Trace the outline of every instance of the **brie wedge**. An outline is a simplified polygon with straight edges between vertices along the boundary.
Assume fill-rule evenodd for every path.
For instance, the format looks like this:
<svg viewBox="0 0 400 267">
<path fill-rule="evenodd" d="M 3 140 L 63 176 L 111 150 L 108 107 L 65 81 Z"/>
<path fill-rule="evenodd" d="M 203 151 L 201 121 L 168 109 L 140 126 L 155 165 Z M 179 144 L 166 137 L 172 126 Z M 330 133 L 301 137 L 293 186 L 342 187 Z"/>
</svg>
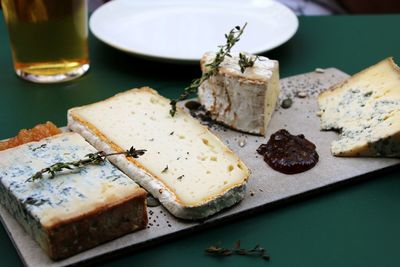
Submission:
<svg viewBox="0 0 400 267">
<path fill-rule="evenodd" d="M 253 67 L 248 67 L 242 74 L 239 64 L 239 53 L 231 53 L 231 57 L 225 57 L 224 61 L 220 65 L 218 74 L 212 76 L 201 84 L 198 90 L 198 94 L 200 102 L 211 115 L 213 119 L 222 123 L 234 129 L 254 134 L 265 135 L 268 124 L 274 111 L 280 90 L 278 61 L 272 60 L 265 57 L 259 57 L 255 62 Z M 212 51 L 204 54 L 201 60 L 201 68 L 203 73 L 208 71 L 209 67 L 206 65 L 214 60 L 215 55 Z M 252 56 L 246 54 L 247 58 Z"/>
<path fill-rule="evenodd" d="M 111 158 L 112 162 L 160 201 L 171 213 L 177 217 L 188 219 L 201 219 L 213 214 L 240 201 L 244 196 L 246 182 L 249 176 L 249 170 L 241 160 L 224 144 L 204 126 L 183 111 L 178 108 L 176 115 L 172 118 L 169 113 L 170 107 L 169 100 L 157 94 L 157 92 L 149 88 L 142 88 L 130 90 L 100 102 L 85 106 L 71 109 L 68 113 L 68 127 L 83 136 L 98 149 L 110 152 L 123 151 L 132 146 L 138 149 L 147 149 L 146 153 L 137 159 L 127 158 L 123 156 Z"/>
</svg>

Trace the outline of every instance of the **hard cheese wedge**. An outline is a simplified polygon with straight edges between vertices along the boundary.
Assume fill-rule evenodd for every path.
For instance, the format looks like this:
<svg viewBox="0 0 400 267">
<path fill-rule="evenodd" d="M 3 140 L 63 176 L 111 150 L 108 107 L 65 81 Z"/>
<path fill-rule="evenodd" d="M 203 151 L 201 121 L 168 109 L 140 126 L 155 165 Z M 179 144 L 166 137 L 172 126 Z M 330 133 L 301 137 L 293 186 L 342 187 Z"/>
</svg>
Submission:
<svg viewBox="0 0 400 267">
<path fill-rule="evenodd" d="M 336 156 L 367 156 L 400 157 L 400 68 L 394 63 L 392 58 L 388 58 L 354 75 L 343 83 L 338 85 L 323 93 L 318 98 L 318 103 L 320 108 L 321 126 L 322 130 L 339 130 L 341 134 L 339 140 L 333 142 L 331 148 L 332 154 Z"/>
<path fill-rule="evenodd" d="M 96 150 L 76 133 L 65 133 L 34 142 L 29 143 L 0 152 L 0 201 L 29 234 L 33 237 L 50 257 L 57 260 L 71 256 L 79 252 L 138 229 L 144 228 L 147 223 L 146 204 L 145 206 L 146 192 L 109 162 L 107 161 L 102 165 L 90 165 L 78 170 L 63 172 L 52 178 L 45 175 L 42 179 L 31 182 L 27 181 L 36 172 L 57 162 L 75 161 Z"/>
<path fill-rule="evenodd" d="M 169 113 L 170 107 L 169 100 L 157 94 L 157 92 L 149 88 L 142 88 L 128 91 L 94 104 L 69 110 L 68 115 L 68 127 L 72 130 L 79 133 L 97 148 L 108 152 L 121 151 L 133 146 L 139 149 L 147 149 L 146 153 L 138 159 L 116 157 L 110 160 L 158 199 L 171 213 L 177 217 L 188 219 L 197 219 L 204 218 L 213 214 L 240 201 L 244 196 L 245 185 L 249 175 L 249 171 L 243 162 L 236 155 L 205 127 L 189 115 L 179 109 L 173 118 Z"/>
</svg>

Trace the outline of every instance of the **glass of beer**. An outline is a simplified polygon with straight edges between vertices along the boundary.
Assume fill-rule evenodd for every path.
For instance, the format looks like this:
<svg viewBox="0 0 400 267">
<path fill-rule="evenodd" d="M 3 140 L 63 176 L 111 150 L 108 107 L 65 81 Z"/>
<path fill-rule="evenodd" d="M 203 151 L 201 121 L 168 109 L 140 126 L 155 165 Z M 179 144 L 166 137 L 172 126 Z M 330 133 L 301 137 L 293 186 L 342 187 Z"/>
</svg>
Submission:
<svg viewBox="0 0 400 267">
<path fill-rule="evenodd" d="M 16 73 L 19 77 L 33 82 L 42 83 L 50 83 L 66 81 L 76 78 L 82 75 L 89 69 L 88 46 L 87 40 L 88 38 L 88 11 L 87 0 L 1 0 L 3 11 L 9 34 L 12 51 L 14 67 Z"/>
</svg>

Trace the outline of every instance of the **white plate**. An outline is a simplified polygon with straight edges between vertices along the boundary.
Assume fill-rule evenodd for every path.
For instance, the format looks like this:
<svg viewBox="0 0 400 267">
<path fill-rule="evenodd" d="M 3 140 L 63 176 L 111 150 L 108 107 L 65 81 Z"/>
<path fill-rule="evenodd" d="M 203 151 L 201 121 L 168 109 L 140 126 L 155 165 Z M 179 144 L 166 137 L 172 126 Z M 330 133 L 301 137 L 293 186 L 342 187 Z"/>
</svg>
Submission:
<svg viewBox="0 0 400 267">
<path fill-rule="evenodd" d="M 295 14 L 287 7 L 277 2 L 270 0 L 155 0 L 148 1 L 134 0 L 114 0 L 98 8 L 90 18 L 90 29 L 97 38 L 109 45 L 123 51 L 142 56 L 163 60 L 186 61 L 191 62 L 198 61 L 204 52 L 217 50 L 218 45 L 225 44 L 224 34 L 230 31 L 234 26 L 248 24 L 239 43 L 235 46 L 234 50 L 244 51 L 255 54 L 261 53 L 276 47 L 288 41 L 295 33 L 298 27 L 298 20 Z"/>
</svg>

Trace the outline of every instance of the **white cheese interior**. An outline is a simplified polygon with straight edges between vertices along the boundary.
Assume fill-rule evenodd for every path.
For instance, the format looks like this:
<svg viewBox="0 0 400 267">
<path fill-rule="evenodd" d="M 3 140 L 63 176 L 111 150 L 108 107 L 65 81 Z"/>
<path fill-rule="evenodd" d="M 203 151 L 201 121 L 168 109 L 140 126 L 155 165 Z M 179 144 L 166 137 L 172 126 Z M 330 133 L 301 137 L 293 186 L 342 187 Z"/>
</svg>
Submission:
<svg viewBox="0 0 400 267">
<path fill-rule="evenodd" d="M 0 174 L 2 186 L 9 190 L 43 226 L 48 227 L 59 222 L 85 214 L 103 206 L 115 204 L 136 192 L 139 186 L 107 161 L 101 165 L 88 165 L 78 171 L 68 171 L 58 174 L 52 179 L 46 174 L 43 179 L 32 182 L 25 181 L 38 171 L 57 162 L 65 162 L 78 160 L 90 153 L 97 151 L 79 135 L 74 133 L 65 133 L 37 142 L 33 142 L 0 152 Z"/>
<path fill-rule="evenodd" d="M 320 107 L 321 123 L 321 128 L 326 130 L 333 129 L 341 130 L 341 135 L 339 140 L 333 142 L 331 148 L 333 155 L 353 156 L 357 155 L 374 156 L 400 156 L 400 71 L 393 61 L 389 58 L 355 75 L 343 84 L 334 90 L 325 92 L 319 97 L 318 102 Z"/>
<path fill-rule="evenodd" d="M 147 149 L 147 153 L 135 160 L 174 193 L 181 203 L 187 206 L 194 206 L 207 201 L 233 187 L 242 184 L 248 176 L 248 170 L 236 155 L 232 152 L 206 128 L 202 126 L 194 119 L 180 110 L 173 118 L 169 115 L 170 106 L 168 100 L 147 90 L 132 90 L 127 93 L 120 94 L 105 101 L 73 110 L 72 114 L 78 115 L 82 120 L 88 122 L 115 144 L 124 149 L 128 149 L 132 146 L 138 149 Z"/>
</svg>

